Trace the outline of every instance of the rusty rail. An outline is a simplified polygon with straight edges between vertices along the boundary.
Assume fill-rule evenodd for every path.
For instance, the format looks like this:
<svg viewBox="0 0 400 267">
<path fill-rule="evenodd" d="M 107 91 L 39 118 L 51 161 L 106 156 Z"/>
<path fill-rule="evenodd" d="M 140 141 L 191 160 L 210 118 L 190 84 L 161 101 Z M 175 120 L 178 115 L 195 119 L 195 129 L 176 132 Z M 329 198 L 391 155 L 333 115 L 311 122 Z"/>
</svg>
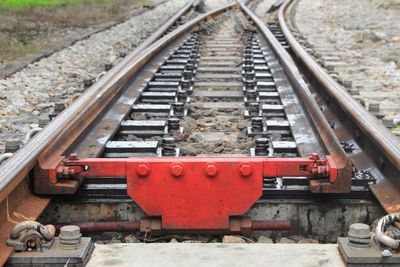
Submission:
<svg viewBox="0 0 400 267">
<path fill-rule="evenodd" d="M 8 195 L 26 176 L 35 165 L 38 157 L 48 146 L 51 143 L 60 139 L 59 136 L 76 117 L 78 114 L 86 114 L 87 108 L 92 100 L 99 101 L 111 87 L 116 85 L 123 71 L 129 67 L 132 63 L 137 61 L 146 48 L 160 38 L 175 21 L 180 17 L 193 5 L 194 1 L 191 0 L 160 28 L 147 39 L 95 84 L 86 90 L 86 92 L 74 103 L 58 116 L 29 142 L 28 144 L 18 151 L 0 167 L 0 202 L 4 200 Z M 163 38 L 163 42 L 176 36 L 177 29 L 174 36 Z"/>
<path fill-rule="evenodd" d="M 300 96 L 304 107 L 307 111 L 326 149 L 333 159 L 338 169 L 338 182 L 333 184 L 321 181 L 314 180 L 310 182 L 311 191 L 316 192 L 341 192 L 350 191 L 351 173 L 351 165 L 347 155 L 323 114 L 318 106 L 297 67 L 291 56 L 289 54 L 280 44 L 273 34 L 261 20 L 241 2 L 240 4 L 241 8 L 250 18 L 255 23 L 257 28 L 265 37 L 280 62 L 293 85 Z"/>
<path fill-rule="evenodd" d="M 113 91 L 112 95 L 115 95 L 122 86 L 123 78 L 126 73 L 124 70 L 128 69 L 140 60 L 145 61 L 146 59 L 143 54 L 149 55 L 152 50 L 156 47 L 161 47 L 161 44 L 178 37 L 181 31 L 187 31 L 187 28 L 181 27 L 165 36 L 153 46 L 153 49 L 145 49 L 161 37 L 176 21 L 180 17 L 191 8 L 196 0 L 190 0 L 172 17 L 166 22 L 162 26 L 117 65 L 92 86 L 75 102 L 51 122 L 28 143 L 0 166 L 0 239 L 3 241 L 8 237 L 10 231 L 14 225 L 22 220 L 33 220 L 37 218 L 51 200 L 45 197 L 40 197 L 33 195 L 29 187 L 28 179 L 31 171 L 37 165 L 39 157 L 43 157 L 53 152 L 57 152 L 61 153 L 62 149 L 66 148 L 80 132 L 84 130 L 81 124 L 79 127 L 78 118 L 86 121 L 85 126 L 89 125 L 90 119 L 82 119 L 88 114 L 94 114 L 93 110 L 90 106 L 95 102 L 104 106 L 100 109 L 98 105 L 96 108 L 102 110 L 110 99 L 105 96 L 111 96 L 110 91 Z M 0 265 L 4 265 L 9 256 L 12 252 L 12 248 L 5 246 L 5 242 L 1 242 L 0 245 Z M 75 128 L 69 128 L 70 124 L 75 124 Z M 92 121 L 96 116 L 91 116 Z M 26 205 L 21 205 L 21 203 L 26 203 Z M 67 135 L 72 132 L 70 136 Z"/>
<path fill-rule="evenodd" d="M 385 168 L 378 167 L 379 171 L 384 173 L 384 179 L 378 180 L 377 184 L 371 186 L 372 191 L 386 211 L 391 213 L 400 211 L 400 144 L 395 136 L 359 103 L 351 96 L 347 93 L 345 89 L 341 86 L 326 72 L 322 68 L 302 47 L 297 41 L 290 31 L 286 23 L 288 9 L 293 1 L 289 0 L 284 3 L 279 10 L 278 16 L 281 29 L 294 54 L 297 58 L 317 82 L 320 87 L 333 99 L 359 130 L 366 138 L 366 142 L 363 142 L 364 150 L 368 152 L 369 157 L 374 157 L 377 166 L 386 164 Z M 360 138 L 360 133 L 355 132 L 356 138 Z"/>
<path fill-rule="evenodd" d="M 222 13 L 237 5 L 233 3 L 200 16 L 194 19 L 165 36 L 159 39 L 168 28 L 166 24 L 155 33 L 152 37 L 130 54 L 120 63 L 110 71 L 98 82 L 91 87 L 75 102 L 63 112 L 42 131 L 35 136 L 28 144 L 0 167 L 0 200 L 2 207 L 0 234 L 2 238 L 6 237 L 13 224 L 9 217 L 10 211 L 18 210 L 18 214 L 34 219 L 48 203 L 49 199 L 35 197 L 30 193 L 26 177 L 38 163 L 39 159 L 42 164 L 51 164 L 58 160 L 92 123 L 96 118 L 118 94 L 131 77 L 136 74 L 146 63 L 160 51 L 183 34 L 188 32 L 199 23 Z M 341 170 L 338 177 L 339 183 L 331 185 L 325 182 L 316 181 L 310 185 L 314 192 L 337 190 L 347 191 L 350 185 L 351 165 L 348 157 L 316 103 L 290 55 L 283 49 L 269 30 L 244 4 L 240 2 L 240 7 L 255 23 L 260 31 L 268 41 L 302 99 L 304 105 L 319 134 L 329 153 L 333 158 L 337 168 Z M 398 168 L 400 150 L 395 143 L 388 156 Z M 4 263 L 12 251 L 11 248 L 6 248 L 0 243 L 0 265 Z M 371 141 L 381 136 L 388 138 L 381 132 L 373 136 L 374 130 L 369 130 L 367 126 L 376 127 L 374 123 L 364 125 L 367 129 L 361 128 L 371 135 Z M 11 194 L 17 195 L 14 205 L 10 208 L 8 200 Z M 367 111 L 357 113 L 353 111 L 352 116 L 368 115 Z M 176 15 L 169 21 L 170 25 L 180 16 Z M 267 226 L 258 223 L 255 228 L 262 228 Z M 383 142 L 382 146 L 390 148 L 390 144 Z M 361 123 L 363 118 L 355 118 L 356 122 Z M 348 99 L 342 100 L 356 103 L 352 98 Z M 17 205 L 24 202 L 31 205 Z M 189 3 L 184 8 L 189 9 Z M 105 224 L 101 227 L 111 227 Z M 340 99 L 340 94 L 335 96 Z M 378 126 L 375 131 L 380 130 Z M 183 9 L 179 12 L 184 13 Z"/>
</svg>

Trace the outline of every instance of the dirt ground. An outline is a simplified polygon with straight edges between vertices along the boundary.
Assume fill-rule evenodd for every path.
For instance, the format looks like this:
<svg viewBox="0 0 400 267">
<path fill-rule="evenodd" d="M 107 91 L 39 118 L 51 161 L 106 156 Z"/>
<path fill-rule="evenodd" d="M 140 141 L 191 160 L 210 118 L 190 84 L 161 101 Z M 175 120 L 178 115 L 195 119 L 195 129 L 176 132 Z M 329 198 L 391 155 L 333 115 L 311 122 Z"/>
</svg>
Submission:
<svg viewBox="0 0 400 267">
<path fill-rule="evenodd" d="M 27 54 L 45 50 L 59 41 L 86 31 L 91 28 L 107 23 L 121 21 L 136 10 L 153 6 L 162 1 L 156 0 L 109 0 L 105 1 L 83 1 L 83 3 L 50 7 L 34 7 L 30 6 L 18 8 L 6 8 L 0 5 L 0 68 L 6 67 L 9 63 L 18 58 Z"/>
</svg>

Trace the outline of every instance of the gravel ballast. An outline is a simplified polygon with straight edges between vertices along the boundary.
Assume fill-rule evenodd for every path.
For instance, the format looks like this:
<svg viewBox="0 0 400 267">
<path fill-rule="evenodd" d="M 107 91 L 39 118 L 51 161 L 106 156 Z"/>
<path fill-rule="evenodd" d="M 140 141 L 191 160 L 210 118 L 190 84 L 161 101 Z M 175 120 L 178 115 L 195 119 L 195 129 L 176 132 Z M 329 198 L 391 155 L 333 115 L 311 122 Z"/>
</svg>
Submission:
<svg viewBox="0 0 400 267">
<path fill-rule="evenodd" d="M 297 0 L 288 22 L 292 32 L 299 42 L 314 56 L 316 61 L 335 79 L 346 88 L 348 92 L 397 135 L 400 136 L 400 36 L 399 32 L 400 18 L 400 3 L 396 0 L 375 0 L 367 1 L 359 0 L 351 1 L 329 0 Z M 277 13 L 266 13 L 276 1 L 264 0 L 259 2 L 253 9 L 264 22 L 276 23 Z"/>
<path fill-rule="evenodd" d="M 303 44 L 314 50 L 318 62 L 325 67 L 327 71 L 341 82 L 352 96 L 358 100 L 373 114 L 382 120 L 383 124 L 389 128 L 396 134 L 400 136 L 400 36 L 399 28 L 400 22 L 400 5 L 398 1 L 382 0 L 365 1 L 361 0 L 348 1 L 332 0 L 300 0 L 295 9 L 295 16 L 292 20 L 293 27 L 299 31 Z"/>
<path fill-rule="evenodd" d="M 113 66 L 123 57 L 133 49 L 185 4 L 186 1 L 172 0 L 157 6 L 153 9 L 132 18 L 107 30 L 95 34 L 86 39 L 79 41 L 73 45 L 37 62 L 30 65 L 6 79 L 0 80 L 0 151 L 4 150 L 4 142 L 12 137 L 21 141 L 29 130 L 38 126 L 39 118 L 47 117 L 49 113 L 53 112 L 54 106 L 69 106 L 85 89 L 84 84 L 93 81 L 107 69 Z"/>
</svg>

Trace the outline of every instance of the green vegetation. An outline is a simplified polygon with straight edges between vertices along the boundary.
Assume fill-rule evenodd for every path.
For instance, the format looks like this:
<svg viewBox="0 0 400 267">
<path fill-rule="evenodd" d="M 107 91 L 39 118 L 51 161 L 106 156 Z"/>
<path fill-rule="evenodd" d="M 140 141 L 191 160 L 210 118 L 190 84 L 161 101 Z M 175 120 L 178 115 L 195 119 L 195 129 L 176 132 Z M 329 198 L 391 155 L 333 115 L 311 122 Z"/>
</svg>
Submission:
<svg viewBox="0 0 400 267">
<path fill-rule="evenodd" d="M 115 2 L 120 2 L 122 1 L 110 0 L 0 0 L 0 9 L 19 9 L 29 7 L 48 7 L 67 6 L 79 4 L 105 4 Z"/>
<path fill-rule="evenodd" d="M 44 50 L 56 43 L 65 34 L 66 30 L 70 30 L 76 27 L 80 28 L 84 28 L 109 22 L 119 21 L 132 11 L 141 7 L 154 5 L 158 0 L 51 0 L 0 0 L 0 66 L 27 54 L 34 53 Z"/>
</svg>

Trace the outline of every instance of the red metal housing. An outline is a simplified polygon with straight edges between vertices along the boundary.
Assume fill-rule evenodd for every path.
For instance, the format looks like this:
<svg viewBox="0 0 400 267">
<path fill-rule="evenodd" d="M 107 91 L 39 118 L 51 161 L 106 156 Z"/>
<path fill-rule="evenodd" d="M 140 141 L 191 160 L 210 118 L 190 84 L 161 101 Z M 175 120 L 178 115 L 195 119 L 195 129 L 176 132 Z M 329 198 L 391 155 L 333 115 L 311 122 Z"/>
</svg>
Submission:
<svg viewBox="0 0 400 267">
<path fill-rule="evenodd" d="M 274 177 L 296 177 L 323 178 L 331 183 L 335 183 L 337 173 L 332 160 L 328 157 L 324 159 L 319 159 L 318 155 L 314 154 L 309 158 L 273 158 L 249 157 L 181 157 L 115 158 L 88 158 L 80 159 L 74 154 L 51 167 L 48 174 L 50 183 L 54 184 L 73 179 L 82 179 L 86 177 L 98 177 L 104 179 L 118 177 L 127 177 L 127 193 L 145 212 L 148 216 L 161 218 L 161 228 L 165 230 L 193 230 L 216 231 L 230 228 L 230 218 L 244 215 L 262 194 L 263 178 Z"/>
</svg>

